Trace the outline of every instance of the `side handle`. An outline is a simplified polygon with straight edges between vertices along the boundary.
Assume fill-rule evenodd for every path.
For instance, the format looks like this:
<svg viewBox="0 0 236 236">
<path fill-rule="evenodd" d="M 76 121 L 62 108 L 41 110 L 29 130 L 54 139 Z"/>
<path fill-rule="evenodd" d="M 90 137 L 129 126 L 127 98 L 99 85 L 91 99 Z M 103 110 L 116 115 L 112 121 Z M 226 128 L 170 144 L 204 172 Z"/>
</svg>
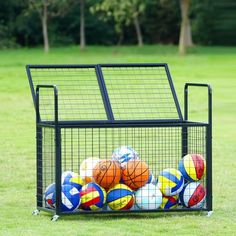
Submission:
<svg viewBox="0 0 236 236">
<path fill-rule="evenodd" d="M 40 100 L 40 89 L 42 88 L 49 89 L 53 89 L 54 93 L 54 121 L 56 125 L 58 122 L 58 90 L 56 85 L 37 85 L 36 88 L 36 120 L 38 124 L 41 120 L 40 115 L 40 104 L 39 106 L 40 102 L 39 102 Z"/>
<path fill-rule="evenodd" d="M 211 85 L 207 84 L 197 83 L 186 83 L 184 89 L 184 120 L 187 121 L 188 119 L 188 89 L 190 86 L 193 87 L 207 87 L 208 89 L 208 123 L 211 124 L 212 124 L 212 89 Z"/>
</svg>

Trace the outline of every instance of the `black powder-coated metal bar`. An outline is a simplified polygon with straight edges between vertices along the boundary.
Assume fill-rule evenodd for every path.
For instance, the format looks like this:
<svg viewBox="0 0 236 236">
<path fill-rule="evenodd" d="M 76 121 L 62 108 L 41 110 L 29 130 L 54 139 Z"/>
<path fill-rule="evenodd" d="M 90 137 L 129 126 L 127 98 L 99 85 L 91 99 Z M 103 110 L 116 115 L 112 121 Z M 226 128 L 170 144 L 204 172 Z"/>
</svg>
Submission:
<svg viewBox="0 0 236 236">
<path fill-rule="evenodd" d="M 182 123 L 178 122 L 174 123 L 156 122 L 113 122 L 115 123 L 99 121 L 95 122 L 76 122 L 70 121 L 72 122 L 57 122 L 61 129 L 62 128 L 102 128 L 121 127 L 119 128 L 126 127 L 189 127 L 187 126 L 196 127 L 207 126 L 207 123 L 195 122 L 184 122 Z M 38 124 L 42 127 L 53 127 L 55 126 L 53 122 L 42 122 Z"/>
<path fill-rule="evenodd" d="M 62 212 L 61 215 L 73 215 L 77 214 L 81 215 L 81 214 L 85 215 L 96 214 L 104 214 L 108 215 L 121 214 L 133 214 L 138 213 L 136 214 L 145 213 L 161 213 L 186 212 L 196 212 L 203 211 L 201 212 L 208 211 L 208 209 L 204 208 L 200 209 L 194 208 L 175 208 L 173 209 L 149 209 L 131 210 L 115 210 L 109 211 L 105 210 L 95 211 L 82 211 L 66 212 Z"/>
<path fill-rule="evenodd" d="M 100 89 L 101 94 L 102 96 L 103 102 L 106 112 L 108 120 L 113 121 L 114 121 L 114 118 L 110 102 L 107 90 L 105 84 L 102 71 L 100 66 L 98 65 L 96 65 L 96 73 L 98 82 Z"/>
<path fill-rule="evenodd" d="M 37 85 L 36 88 L 36 116 L 37 124 L 39 123 L 40 119 L 40 108 L 39 104 L 40 96 L 39 96 L 41 87 L 42 88 L 47 89 L 53 89 L 54 93 L 54 119 L 55 139 L 55 172 L 56 192 L 56 213 L 58 216 L 61 212 L 61 132 L 60 127 L 58 124 L 59 117 L 58 106 L 58 90 L 56 85 Z"/>
<path fill-rule="evenodd" d="M 58 91 L 56 86 L 54 86 L 54 100 L 55 118 L 55 171 L 56 189 L 56 214 L 59 215 L 60 215 L 61 211 L 61 130 L 58 124 Z"/>
<path fill-rule="evenodd" d="M 162 67 L 166 65 L 166 63 L 130 63 L 126 64 L 120 63 L 118 64 L 99 64 L 99 66 L 104 67 Z"/>
<path fill-rule="evenodd" d="M 95 68 L 95 65 L 91 64 L 83 64 L 85 65 L 79 64 L 52 64 L 46 65 L 40 64 L 42 65 L 37 64 L 39 65 L 35 65 L 31 64 L 33 65 L 27 65 L 26 67 L 29 69 L 39 69 L 46 68 L 44 69 L 51 68 Z"/>
<path fill-rule="evenodd" d="M 185 86 L 185 95 L 184 112 L 184 116 L 186 121 L 188 118 L 188 87 L 192 86 L 197 87 L 206 87 L 208 90 L 208 124 L 206 130 L 206 159 L 207 163 L 206 168 L 206 189 L 207 193 L 206 197 L 207 209 L 208 211 L 212 211 L 212 89 L 210 85 L 209 84 L 197 83 L 186 83 Z"/>
<path fill-rule="evenodd" d="M 37 201 L 37 207 L 42 207 L 43 205 L 43 175 L 42 171 L 43 167 L 42 154 L 42 127 L 39 127 L 36 125 L 36 162 L 36 167 L 37 175 L 36 173 L 37 189 L 37 197 L 36 195 Z"/>
<path fill-rule="evenodd" d="M 30 70 L 30 66 L 28 65 L 27 64 L 26 69 L 27 74 L 30 87 L 31 91 L 31 93 L 33 100 L 35 108 L 36 108 L 36 96 L 33 84 L 33 82 Z"/>
<path fill-rule="evenodd" d="M 165 63 L 165 68 L 167 76 L 169 83 L 172 93 L 176 107 L 179 117 L 179 118 L 182 122 L 183 118 L 180 107 L 177 97 L 173 83 L 169 70 L 167 63 L 166 65 Z"/>
</svg>

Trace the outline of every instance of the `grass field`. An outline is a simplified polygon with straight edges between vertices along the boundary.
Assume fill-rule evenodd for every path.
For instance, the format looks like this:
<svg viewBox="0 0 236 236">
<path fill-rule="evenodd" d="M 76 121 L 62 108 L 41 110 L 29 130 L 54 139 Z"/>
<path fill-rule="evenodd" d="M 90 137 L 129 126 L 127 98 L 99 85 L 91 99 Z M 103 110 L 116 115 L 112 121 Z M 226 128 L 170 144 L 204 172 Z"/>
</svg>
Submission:
<svg viewBox="0 0 236 236">
<path fill-rule="evenodd" d="M 236 91 L 236 47 L 197 47 L 191 50 L 187 56 L 183 57 L 178 56 L 176 46 L 146 46 L 142 48 L 132 47 L 89 47 L 85 52 L 80 52 L 78 47 L 55 48 L 47 55 L 43 53 L 41 49 L 24 49 L 0 51 L 0 142 L 0 235 L 130 235 L 235 235 L 236 229 L 236 202 L 234 198 L 236 194 L 236 161 L 235 157 L 236 149 Z M 209 219 L 202 213 L 175 213 L 167 214 L 161 213 L 137 215 L 107 216 L 74 216 L 62 217 L 56 224 L 50 221 L 50 214 L 42 213 L 38 216 L 32 216 L 31 213 L 35 208 L 35 115 L 31 96 L 25 70 L 25 64 L 44 64 L 111 63 L 113 62 L 165 62 L 169 64 L 170 69 L 181 105 L 183 108 L 183 88 L 185 82 L 197 82 L 210 83 L 213 88 L 213 200 L 214 213 Z M 206 113 L 206 108 L 201 106 L 204 102 L 205 96 L 202 92 L 195 90 L 191 95 L 194 105 L 190 111 L 196 119 L 207 118 L 202 113 Z"/>
</svg>

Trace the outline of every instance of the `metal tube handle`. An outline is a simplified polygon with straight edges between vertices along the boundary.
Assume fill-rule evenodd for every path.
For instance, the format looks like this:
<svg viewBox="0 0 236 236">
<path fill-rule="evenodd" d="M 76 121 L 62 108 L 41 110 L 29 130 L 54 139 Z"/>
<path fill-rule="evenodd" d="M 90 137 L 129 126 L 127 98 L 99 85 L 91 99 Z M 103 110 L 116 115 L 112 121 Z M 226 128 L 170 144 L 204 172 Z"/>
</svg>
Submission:
<svg viewBox="0 0 236 236">
<path fill-rule="evenodd" d="M 54 90 L 54 121 L 56 125 L 58 122 L 58 90 L 56 85 L 37 85 L 36 88 L 36 120 L 38 124 L 41 120 L 40 115 L 40 107 L 39 103 L 40 99 L 40 88 L 50 88 Z"/>
<path fill-rule="evenodd" d="M 188 119 L 188 87 L 192 86 L 193 87 L 207 87 L 208 89 L 208 123 L 211 124 L 212 124 L 212 88 L 210 84 L 196 83 L 186 83 L 184 89 L 184 120 L 187 121 Z"/>
</svg>

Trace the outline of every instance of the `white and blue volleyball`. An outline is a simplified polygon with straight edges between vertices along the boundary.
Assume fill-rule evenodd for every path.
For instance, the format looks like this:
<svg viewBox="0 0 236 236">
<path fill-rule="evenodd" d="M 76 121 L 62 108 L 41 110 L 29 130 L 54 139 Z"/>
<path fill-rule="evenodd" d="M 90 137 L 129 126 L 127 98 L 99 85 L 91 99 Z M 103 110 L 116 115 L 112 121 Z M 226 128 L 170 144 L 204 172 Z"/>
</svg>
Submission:
<svg viewBox="0 0 236 236">
<path fill-rule="evenodd" d="M 71 185 L 62 185 L 61 188 L 61 211 L 66 212 L 72 212 L 76 210 L 79 206 L 81 201 L 80 199 L 79 190 Z M 55 208 L 56 206 L 56 190 L 55 183 L 51 184 L 46 188 L 46 189 L 44 194 L 46 206 L 51 208 Z"/>
<path fill-rule="evenodd" d="M 149 178 L 147 184 L 151 184 L 156 185 L 157 184 L 157 180 L 155 176 L 154 177 L 153 173 L 150 172 Z"/>
<path fill-rule="evenodd" d="M 158 181 L 157 185 L 165 196 L 171 196 L 176 195 L 180 193 L 184 186 L 184 178 L 179 170 L 173 168 L 169 168 L 167 169 L 163 169 L 165 170 L 161 171 L 158 177 Z"/>
<path fill-rule="evenodd" d="M 152 184 L 146 184 L 145 186 L 137 190 L 135 194 L 136 204 L 140 209 L 158 209 L 160 206 L 162 202 L 162 194 L 159 188 L 156 186 Z"/>
<path fill-rule="evenodd" d="M 84 182 L 82 178 L 76 173 L 72 171 L 66 171 L 62 173 L 61 180 L 61 184 L 64 185 L 68 185 L 66 184 L 72 185 L 72 186 L 77 188 L 80 191 L 82 187 L 84 184 Z"/>
<path fill-rule="evenodd" d="M 45 190 L 44 194 L 44 198 L 46 206 L 47 207 L 51 208 L 55 208 L 55 202 L 56 204 L 55 197 L 55 183 L 51 183 L 53 184 L 48 185 L 46 189 Z"/>
<path fill-rule="evenodd" d="M 61 210 L 64 212 L 71 212 L 77 210 L 80 205 L 81 201 L 79 191 L 76 187 L 74 187 L 71 185 L 62 185 L 61 196 L 62 206 Z"/>
<path fill-rule="evenodd" d="M 132 147 L 128 146 L 122 146 L 120 147 L 115 149 L 112 154 L 112 160 L 118 161 L 121 165 L 122 166 L 123 166 L 130 160 L 132 160 L 139 159 L 139 155 L 138 154 Z"/>
</svg>

